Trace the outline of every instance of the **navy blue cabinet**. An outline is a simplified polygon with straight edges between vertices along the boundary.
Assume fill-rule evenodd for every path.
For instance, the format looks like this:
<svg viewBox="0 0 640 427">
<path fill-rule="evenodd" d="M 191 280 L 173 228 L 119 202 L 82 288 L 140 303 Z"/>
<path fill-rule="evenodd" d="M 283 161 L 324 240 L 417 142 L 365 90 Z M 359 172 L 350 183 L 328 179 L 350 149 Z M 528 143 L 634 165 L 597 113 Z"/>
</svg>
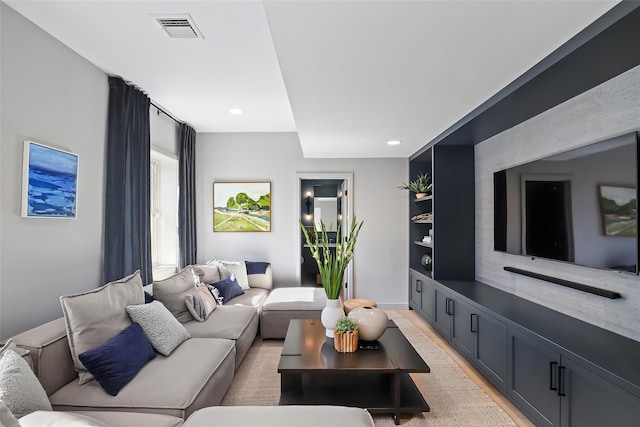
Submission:
<svg viewBox="0 0 640 427">
<path fill-rule="evenodd" d="M 508 329 L 506 324 L 483 312 L 479 310 L 471 314 L 471 330 L 474 335 L 473 358 L 473 364 L 497 389 L 504 393 L 508 392 L 507 391 L 508 359 Z"/>
<path fill-rule="evenodd" d="M 552 348 L 537 336 L 510 329 L 509 334 L 509 380 L 508 397 L 539 426 L 564 426 L 591 427 L 611 426 L 622 427 L 637 427 L 640 423 L 640 398 L 607 379 L 608 374 L 590 363 L 561 353 Z"/>
<path fill-rule="evenodd" d="M 569 357 L 561 356 L 559 391 L 561 395 L 560 406 L 561 426 L 597 427 L 602 426 L 631 427 L 640 425 L 640 398 L 635 396 L 605 379 L 598 373 Z"/>
<path fill-rule="evenodd" d="M 425 319 L 427 323 L 432 324 L 435 305 L 435 288 L 432 280 L 426 276 L 412 270 L 410 272 L 410 307 L 420 313 L 421 317 Z"/>
</svg>

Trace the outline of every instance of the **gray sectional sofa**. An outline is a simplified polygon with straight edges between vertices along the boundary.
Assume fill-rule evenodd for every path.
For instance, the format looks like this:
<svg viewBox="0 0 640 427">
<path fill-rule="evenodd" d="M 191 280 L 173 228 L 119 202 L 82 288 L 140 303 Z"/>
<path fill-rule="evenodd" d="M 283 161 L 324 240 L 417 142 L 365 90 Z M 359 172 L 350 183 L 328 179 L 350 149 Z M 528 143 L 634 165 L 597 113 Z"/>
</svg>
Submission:
<svg viewBox="0 0 640 427">
<path fill-rule="evenodd" d="M 19 348 L 28 350 L 33 363 L 33 370 L 45 390 L 54 411 L 68 411 L 94 415 L 98 419 L 107 418 L 111 425 L 181 425 L 186 420 L 185 426 L 248 425 L 308 425 L 309 416 L 321 409 L 314 407 L 279 407 L 256 410 L 252 415 L 240 409 L 217 407 L 232 382 L 234 374 L 256 337 L 264 307 L 273 304 L 270 311 L 275 323 L 267 328 L 270 336 L 284 337 L 283 326 L 286 332 L 286 316 L 319 318 L 324 302 L 324 293 L 320 288 L 303 291 L 306 301 L 297 301 L 299 290 L 274 291 L 272 301 L 268 302 L 273 288 L 271 266 L 262 274 L 248 275 L 245 293 L 216 307 L 205 321 L 197 321 L 177 303 L 186 291 L 193 290 L 194 283 L 188 281 L 197 275 L 204 282 L 216 281 L 215 270 L 205 266 L 188 267 L 172 278 L 144 287 L 160 300 L 189 333 L 191 337 L 180 344 L 167 356 L 158 355 L 147 363 L 115 396 L 108 394 L 96 380 L 80 384 L 77 361 L 72 352 L 80 339 L 69 330 L 70 316 L 92 313 L 97 323 L 106 325 L 112 321 L 111 317 L 99 320 L 113 310 L 114 295 L 103 297 L 100 293 L 118 288 L 111 283 L 88 293 L 62 298 L 66 318 L 57 319 L 17 335 L 12 339 Z M 323 424 L 332 420 L 332 425 L 373 425 L 368 412 L 354 408 L 322 407 Z M 130 277 L 114 283 L 124 289 L 133 289 L 135 278 Z M 305 422 L 289 424 L 282 422 L 285 417 L 294 420 L 298 417 Z M 83 306 L 84 301 L 105 306 Z M 219 412 L 224 414 L 224 422 L 217 422 Z M 134 298 L 139 303 L 137 294 L 126 298 Z M 91 329 L 81 332 L 90 336 Z"/>
</svg>

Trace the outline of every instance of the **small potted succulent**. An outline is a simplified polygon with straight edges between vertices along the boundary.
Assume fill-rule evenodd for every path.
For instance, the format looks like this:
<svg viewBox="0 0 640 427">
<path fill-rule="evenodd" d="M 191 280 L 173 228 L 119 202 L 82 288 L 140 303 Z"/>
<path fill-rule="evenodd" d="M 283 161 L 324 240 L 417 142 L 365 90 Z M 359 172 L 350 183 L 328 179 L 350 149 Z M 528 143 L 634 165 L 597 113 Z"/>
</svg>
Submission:
<svg viewBox="0 0 640 427">
<path fill-rule="evenodd" d="M 425 173 L 420 173 L 415 181 L 411 181 L 407 184 L 404 184 L 397 188 L 409 190 L 415 193 L 418 199 L 425 197 L 431 193 L 432 186 L 431 182 L 430 175 Z"/>
<path fill-rule="evenodd" d="M 338 352 L 347 353 L 353 352 L 357 349 L 358 341 L 358 324 L 353 320 L 345 316 L 336 321 L 336 324 L 334 328 L 334 344 L 335 348 Z"/>
</svg>

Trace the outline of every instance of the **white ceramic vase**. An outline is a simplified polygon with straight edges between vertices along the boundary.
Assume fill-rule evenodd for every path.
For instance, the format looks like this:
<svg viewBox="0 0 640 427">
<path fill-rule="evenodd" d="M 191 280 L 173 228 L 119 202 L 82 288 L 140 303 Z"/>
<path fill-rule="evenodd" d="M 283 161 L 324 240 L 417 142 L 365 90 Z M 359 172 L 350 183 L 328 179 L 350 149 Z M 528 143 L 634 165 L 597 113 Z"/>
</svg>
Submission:
<svg viewBox="0 0 640 427">
<path fill-rule="evenodd" d="M 366 306 L 362 307 L 359 307 L 349 312 L 348 317 L 355 321 L 358 324 L 359 338 L 364 341 L 375 341 L 385 332 L 388 322 L 388 318 L 385 312 L 375 307 Z"/>
<path fill-rule="evenodd" d="M 321 313 L 321 323 L 326 328 L 326 337 L 334 338 L 334 328 L 336 323 L 338 319 L 339 319 L 345 316 L 342 303 L 339 299 L 327 299 L 327 302 Z"/>
</svg>

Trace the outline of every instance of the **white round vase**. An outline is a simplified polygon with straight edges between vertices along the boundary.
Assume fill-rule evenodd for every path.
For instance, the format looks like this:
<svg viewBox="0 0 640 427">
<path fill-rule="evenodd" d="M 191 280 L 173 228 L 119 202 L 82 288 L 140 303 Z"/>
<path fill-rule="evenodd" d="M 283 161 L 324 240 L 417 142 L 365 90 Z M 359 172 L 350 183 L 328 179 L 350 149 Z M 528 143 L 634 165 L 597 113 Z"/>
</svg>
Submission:
<svg viewBox="0 0 640 427">
<path fill-rule="evenodd" d="M 337 321 L 345 315 L 343 309 L 342 302 L 338 299 L 327 299 L 327 302 L 321 313 L 321 323 L 326 328 L 326 337 L 334 338 L 334 328 Z"/>
<path fill-rule="evenodd" d="M 359 338 L 364 341 L 375 341 L 383 334 L 386 329 L 388 321 L 388 318 L 385 312 L 375 307 L 365 306 L 356 308 L 354 310 L 350 311 L 348 317 L 355 321 L 358 324 Z"/>
</svg>

